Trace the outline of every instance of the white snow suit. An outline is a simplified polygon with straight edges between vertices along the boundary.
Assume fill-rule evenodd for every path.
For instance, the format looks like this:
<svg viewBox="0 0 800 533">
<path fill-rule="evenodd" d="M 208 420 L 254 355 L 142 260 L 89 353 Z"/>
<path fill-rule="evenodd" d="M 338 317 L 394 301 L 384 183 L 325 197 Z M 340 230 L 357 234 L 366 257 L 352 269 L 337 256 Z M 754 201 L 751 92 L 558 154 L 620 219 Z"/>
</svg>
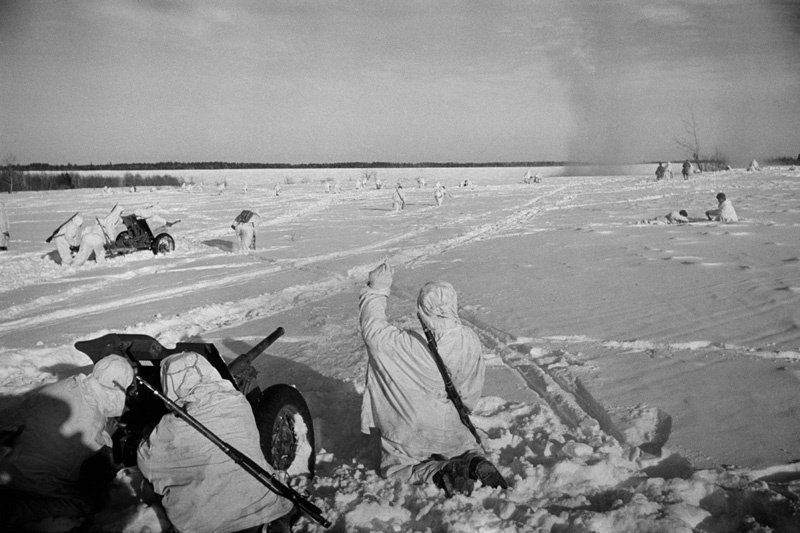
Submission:
<svg viewBox="0 0 800 533">
<path fill-rule="evenodd" d="M 441 454 L 447 459 L 478 448 L 475 438 L 461 422 L 456 409 L 446 395 L 443 379 L 429 350 L 423 333 L 412 330 L 401 330 L 389 324 L 386 315 L 389 290 L 366 287 L 360 295 L 360 324 L 368 355 L 366 387 L 362 405 L 362 432 L 371 434 L 373 427 L 379 431 L 382 441 L 381 472 L 388 477 L 396 477 L 417 483 L 428 482 L 444 463 L 428 461 L 432 454 Z M 473 331 L 462 325 L 457 313 L 457 295 L 451 284 L 439 281 L 426 284 L 421 290 L 418 299 L 418 316 L 434 335 L 439 351 L 457 391 L 468 408 L 472 408 L 480 398 L 485 376 L 485 368 L 480 341 Z"/>
<path fill-rule="evenodd" d="M 93 254 L 97 264 L 105 262 L 105 256 L 106 252 L 105 247 L 107 240 L 113 240 L 116 225 L 120 223 L 123 209 L 118 203 L 112 209 L 110 213 L 83 232 L 80 242 L 80 248 L 74 259 L 73 266 L 77 267 L 83 265 Z"/>
<path fill-rule="evenodd" d="M 444 195 L 444 188 L 441 186 L 437 185 L 437 186 L 434 192 L 434 198 L 437 206 L 441 206 L 443 201 Z"/>
<path fill-rule="evenodd" d="M 117 225 L 121 224 L 121 219 L 123 211 L 123 207 L 118 204 L 116 204 L 108 214 L 103 218 L 98 221 L 102 229 L 111 241 L 115 239 L 115 229 Z"/>
<path fill-rule="evenodd" d="M 673 224 L 684 223 L 688 223 L 689 221 L 688 217 L 683 216 L 677 211 L 673 211 L 666 215 L 667 223 Z"/>
<path fill-rule="evenodd" d="M 130 364 L 122 356 L 110 355 L 96 362 L 90 375 L 80 374 L 58 382 L 46 385 L 36 392 L 10 414 L 4 413 L 2 424 L 4 428 L 25 426 L 8 456 L 0 460 L 0 476 L 11 480 L 1 488 L 12 492 L 0 495 L 0 524 L 32 524 L 48 518 L 86 516 L 91 510 L 80 484 L 80 470 L 84 462 L 102 448 L 113 444 L 106 430 L 107 419 L 122 415 L 125 403 L 125 389 L 132 383 L 134 374 Z"/>
<path fill-rule="evenodd" d="M 689 219 L 680 214 L 678 211 L 672 211 L 666 215 L 657 217 L 652 219 L 647 219 L 640 222 L 640 224 L 648 224 L 652 225 L 667 224 L 674 224 L 685 223 L 689 222 Z"/>
<path fill-rule="evenodd" d="M 4 202 L 0 201 L 0 250 L 4 250 L 7 249 L 10 238 L 10 227 L 6 207 Z"/>
<path fill-rule="evenodd" d="M 244 470 L 210 440 L 172 413 L 164 415 L 147 440 L 142 442 L 138 450 L 138 464 L 143 474 L 153 485 L 156 492 L 163 495 L 162 504 L 169 519 L 179 532 L 204 533 L 220 533 L 233 532 L 271 522 L 287 514 L 292 508 L 291 502 L 276 495 Z M 193 352 L 182 352 L 163 359 L 161 367 L 161 383 L 165 394 L 221 439 L 249 457 L 268 472 L 275 472 L 267 463 L 261 450 L 259 433 L 250 405 L 244 396 L 219 374 L 205 358 Z"/>
<path fill-rule="evenodd" d="M 81 227 L 83 223 L 83 219 L 80 215 L 76 215 L 61 227 L 54 239 L 55 244 L 61 260 L 61 264 L 67 266 L 72 264 L 73 259 L 71 247 L 78 247 L 81 242 Z"/>
<path fill-rule="evenodd" d="M 401 186 L 396 186 L 393 193 L 392 200 L 392 209 L 395 211 L 403 210 L 405 206 L 405 196 Z"/>
<path fill-rule="evenodd" d="M 738 222 L 738 217 L 734 208 L 730 200 L 725 200 L 719 207 L 719 212 L 716 219 L 722 222 Z"/>
<path fill-rule="evenodd" d="M 239 253 L 249 253 L 251 249 L 255 249 L 255 224 L 252 218 L 250 222 L 234 222 L 233 226 L 237 236 L 238 241 L 238 245 L 235 246 L 234 252 Z"/>
<path fill-rule="evenodd" d="M 738 222 L 738 217 L 731 201 L 726 199 L 724 202 L 720 203 L 718 209 L 707 212 L 707 213 L 713 221 L 718 221 L 726 223 L 734 222 Z"/>
<path fill-rule="evenodd" d="M 105 262 L 105 238 L 99 225 L 95 225 L 89 227 L 81 236 L 80 248 L 73 261 L 73 266 L 78 267 L 82 265 L 93 255 L 97 264 Z"/>
<path fill-rule="evenodd" d="M 533 180 L 533 176 L 530 169 L 528 169 L 523 179 L 523 183 L 528 184 L 530 184 Z"/>
<path fill-rule="evenodd" d="M 156 229 L 167 224 L 167 220 L 156 213 L 156 206 L 150 206 L 145 208 L 141 208 L 134 211 L 134 215 L 145 220 L 151 232 L 156 237 Z"/>
</svg>

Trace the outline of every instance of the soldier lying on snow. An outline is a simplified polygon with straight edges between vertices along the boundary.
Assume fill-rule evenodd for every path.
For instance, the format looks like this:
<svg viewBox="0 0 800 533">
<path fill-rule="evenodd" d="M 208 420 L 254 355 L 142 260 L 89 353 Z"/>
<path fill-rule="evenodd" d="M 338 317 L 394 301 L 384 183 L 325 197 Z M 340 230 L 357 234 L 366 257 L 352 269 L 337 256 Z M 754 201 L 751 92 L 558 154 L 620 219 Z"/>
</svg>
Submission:
<svg viewBox="0 0 800 533">
<path fill-rule="evenodd" d="M 661 225 L 662 224 L 682 224 L 690 222 L 688 213 L 684 209 L 679 211 L 672 211 L 666 215 L 660 216 L 650 219 L 640 220 L 637 224 Z"/>
<path fill-rule="evenodd" d="M 381 475 L 417 483 L 433 482 L 449 494 L 453 492 L 470 492 L 476 479 L 485 485 L 506 488 L 507 484 L 494 465 L 481 455 L 479 443 L 462 420 L 456 407 L 446 394 L 445 384 L 429 344 L 417 331 L 401 330 L 389 324 L 386 318 L 386 309 L 392 281 L 392 270 L 384 264 L 369 273 L 368 285 L 360 294 L 360 323 L 368 354 L 368 367 L 362 409 L 362 432 L 370 433 L 376 430 L 380 434 L 382 452 Z M 471 408 L 480 398 L 484 382 L 485 368 L 480 341 L 474 332 L 462 324 L 457 312 L 457 295 L 452 285 L 441 280 L 423 285 L 418 297 L 417 306 L 419 318 L 434 340 L 451 379 L 466 407 Z"/>
</svg>

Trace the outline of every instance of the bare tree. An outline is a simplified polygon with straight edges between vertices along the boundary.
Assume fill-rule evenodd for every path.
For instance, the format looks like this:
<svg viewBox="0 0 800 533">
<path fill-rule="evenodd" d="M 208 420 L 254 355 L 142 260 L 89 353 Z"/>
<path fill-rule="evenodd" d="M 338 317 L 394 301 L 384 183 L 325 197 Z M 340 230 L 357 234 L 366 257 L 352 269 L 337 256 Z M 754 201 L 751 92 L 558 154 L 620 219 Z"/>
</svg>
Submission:
<svg viewBox="0 0 800 533">
<path fill-rule="evenodd" d="M 687 155 L 691 157 L 700 169 L 700 155 L 701 151 L 699 137 L 699 129 L 693 107 L 690 107 L 689 118 L 681 120 L 684 131 L 684 137 L 674 139 L 675 143 L 684 150 Z"/>
<path fill-rule="evenodd" d="M 10 195 L 13 191 L 14 182 L 18 175 L 19 171 L 15 168 L 17 164 L 17 158 L 13 155 L 9 154 L 4 157 L 1 164 L 0 174 L 3 182 L 7 182 L 8 186 L 8 192 Z"/>
</svg>

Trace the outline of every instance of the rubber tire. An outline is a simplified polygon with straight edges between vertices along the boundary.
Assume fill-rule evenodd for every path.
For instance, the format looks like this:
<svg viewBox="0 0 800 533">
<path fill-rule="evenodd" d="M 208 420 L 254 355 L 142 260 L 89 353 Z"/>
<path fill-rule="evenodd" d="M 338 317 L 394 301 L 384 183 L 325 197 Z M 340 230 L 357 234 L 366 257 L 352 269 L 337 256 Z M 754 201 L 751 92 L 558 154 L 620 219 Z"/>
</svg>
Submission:
<svg viewBox="0 0 800 533">
<path fill-rule="evenodd" d="M 299 438 L 294 432 L 294 425 L 290 421 L 296 413 L 301 416 L 307 428 L 306 438 L 312 450 L 308 462 L 308 471 L 312 479 L 314 475 L 316 454 L 313 424 L 309 408 L 299 391 L 290 385 L 278 384 L 270 387 L 263 393 L 254 413 L 261 440 L 261 447 L 267 461 L 277 470 L 282 471 L 287 469 L 295 459 L 295 448 Z"/>
<path fill-rule="evenodd" d="M 175 250 L 175 245 L 174 240 L 171 235 L 165 233 L 158 235 L 153 243 L 152 248 L 154 255 L 168 253 Z"/>
</svg>

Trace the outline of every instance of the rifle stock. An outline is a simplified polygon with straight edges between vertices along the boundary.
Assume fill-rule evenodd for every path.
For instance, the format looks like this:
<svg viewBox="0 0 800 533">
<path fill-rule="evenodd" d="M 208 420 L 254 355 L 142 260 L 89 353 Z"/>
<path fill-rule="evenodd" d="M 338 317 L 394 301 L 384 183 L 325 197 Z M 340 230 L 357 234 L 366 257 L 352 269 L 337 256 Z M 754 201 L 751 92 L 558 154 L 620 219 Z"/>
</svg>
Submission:
<svg viewBox="0 0 800 533">
<path fill-rule="evenodd" d="M 215 444 L 238 465 L 250 474 L 270 490 L 280 496 L 290 501 L 307 516 L 327 529 L 332 523 L 324 517 L 320 509 L 291 487 L 283 483 L 243 453 L 225 442 L 173 401 L 167 397 L 145 380 L 137 375 L 135 379 L 149 390 L 158 398 L 163 401 L 170 410 Z"/>
</svg>

